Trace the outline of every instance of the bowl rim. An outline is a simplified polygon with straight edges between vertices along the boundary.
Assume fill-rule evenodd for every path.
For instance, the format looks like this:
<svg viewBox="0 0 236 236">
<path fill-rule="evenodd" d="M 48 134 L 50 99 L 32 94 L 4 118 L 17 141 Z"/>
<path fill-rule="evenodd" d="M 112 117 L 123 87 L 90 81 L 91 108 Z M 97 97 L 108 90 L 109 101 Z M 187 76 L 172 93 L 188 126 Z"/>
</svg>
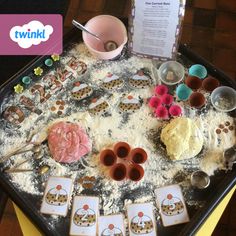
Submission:
<svg viewBox="0 0 236 236">
<path fill-rule="evenodd" d="M 211 180 L 210 181 L 210 177 L 205 171 L 201 170 L 197 170 L 193 172 L 192 172 L 190 176 L 190 179 L 191 185 L 199 189 L 203 189 L 207 188 L 210 184 Z M 194 180 L 195 176 L 199 176 L 200 175 L 206 179 L 207 181 L 208 182 L 204 185 L 200 186 L 201 185 L 196 185 L 194 184 Z"/>
<path fill-rule="evenodd" d="M 169 85 L 173 85 L 177 84 L 183 80 L 185 75 L 185 70 L 184 66 L 180 63 L 176 61 L 172 60 L 164 62 L 160 65 L 159 69 L 157 69 L 158 71 L 158 76 L 163 83 Z M 163 66 L 169 63 L 174 63 L 178 65 L 181 69 L 183 75 L 182 78 L 181 77 L 178 81 L 174 82 L 168 82 L 165 80 L 163 80 L 160 74 L 160 68 L 165 67 Z"/>
<path fill-rule="evenodd" d="M 229 92 L 229 90 L 233 92 L 235 95 L 235 99 L 236 97 L 236 90 L 231 87 L 227 86 L 220 86 L 216 88 L 212 91 L 212 92 L 210 96 L 211 103 L 214 108 L 219 111 L 224 112 L 230 112 L 234 110 L 235 108 L 236 110 L 236 104 L 230 109 L 220 109 L 219 107 L 215 106 L 214 102 L 213 101 L 213 95 L 215 95 L 218 91 L 219 90 L 223 88 L 223 89 L 227 89 Z"/>
<path fill-rule="evenodd" d="M 88 48 L 95 52 L 96 53 L 103 53 L 103 54 L 108 56 L 108 55 L 117 51 L 118 52 L 122 49 L 127 42 L 128 41 L 127 30 L 123 22 L 119 19 L 118 18 L 111 15 L 98 15 L 96 16 L 91 18 L 85 25 L 85 27 L 88 27 L 89 24 L 95 20 L 99 18 L 105 18 L 103 17 L 110 18 L 111 18 L 118 22 L 122 28 L 123 32 L 125 33 L 124 37 L 124 41 L 119 47 L 114 50 L 106 52 L 107 51 L 99 51 L 95 49 L 86 43 L 85 43 L 84 36 L 86 32 L 82 31 L 82 35 L 83 41 Z"/>
</svg>

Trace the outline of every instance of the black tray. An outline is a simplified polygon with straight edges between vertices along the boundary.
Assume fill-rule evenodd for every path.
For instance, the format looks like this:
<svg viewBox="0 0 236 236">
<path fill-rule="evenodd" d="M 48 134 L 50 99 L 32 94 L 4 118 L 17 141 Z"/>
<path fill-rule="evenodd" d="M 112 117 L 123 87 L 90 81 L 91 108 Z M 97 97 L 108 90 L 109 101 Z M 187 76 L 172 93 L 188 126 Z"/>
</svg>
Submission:
<svg viewBox="0 0 236 236">
<path fill-rule="evenodd" d="M 193 190 L 192 192 L 193 198 L 206 201 L 204 207 L 198 210 L 188 206 L 191 222 L 185 224 L 168 227 L 161 226 L 159 220 L 158 227 L 158 235 L 171 235 L 175 234 L 182 235 L 194 235 L 198 230 L 217 205 L 236 184 L 236 169 L 234 165 L 233 170 L 226 173 L 222 171 L 217 172 L 215 175 L 211 177 L 211 184 L 209 188 L 203 191 L 199 191 Z M 30 219 L 41 232 L 46 235 L 68 235 L 69 229 L 69 212 L 68 217 L 60 219 L 60 226 L 56 226 L 45 217 L 39 211 L 41 203 L 41 197 L 25 193 L 23 194 L 19 192 L 9 180 L 7 175 L 0 171 L 0 186 Z M 182 55 L 183 59 L 189 62 L 189 64 L 198 63 L 204 65 L 210 74 L 218 78 L 221 82 L 221 83 L 235 88 L 236 86 L 235 82 L 228 77 L 221 71 L 217 69 L 211 64 L 191 51 L 186 45 L 180 45 L 179 51 Z M 14 85 L 19 82 L 23 75 L 30 73 L 37 66 L 43 63 L 46 57 L 37 57 L 2 85 L 0 88 L 0 101 L 2 101 L 6 94 L 10 94 Z M 64 46 L 65 48 L 75 42 L 81 41 L 81 33 L 73 29 L 64 37 Z M 230 114 L 235 117 L 235 111 Z"/>
</svg>

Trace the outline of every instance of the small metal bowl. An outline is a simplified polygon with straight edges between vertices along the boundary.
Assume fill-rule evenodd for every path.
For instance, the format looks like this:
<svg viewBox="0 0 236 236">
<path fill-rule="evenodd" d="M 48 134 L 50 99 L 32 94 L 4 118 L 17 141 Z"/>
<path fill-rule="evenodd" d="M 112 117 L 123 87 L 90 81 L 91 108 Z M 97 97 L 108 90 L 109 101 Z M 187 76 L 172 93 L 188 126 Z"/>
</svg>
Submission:
<svg viewBox="0 0 236 236">
<path fill-rule="evenodd" d="M 200 189 L 204 189 L 208 187 L 210 183 L 210 178 L 208 174 L 203 171 L 197 170 L 199 171 L 196 171 L 192 173 L 190 178 L 191 184 L 192 186 L 197 188 Z"/>
<path fill-rule="evenodd" d="M 234 162 L 235 164 L 236 162 L 236 145 L 233 146 L 227 149 L 223 152 L 224 163 L 226 170 L 232 170 Z"/>
</svg>

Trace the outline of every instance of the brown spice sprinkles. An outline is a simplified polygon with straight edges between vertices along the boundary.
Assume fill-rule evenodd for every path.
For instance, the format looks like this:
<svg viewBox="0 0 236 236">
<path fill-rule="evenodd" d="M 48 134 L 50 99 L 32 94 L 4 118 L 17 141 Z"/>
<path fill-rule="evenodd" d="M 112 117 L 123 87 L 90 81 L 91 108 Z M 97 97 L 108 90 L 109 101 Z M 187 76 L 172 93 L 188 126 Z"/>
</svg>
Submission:
<svg viewBox="0 0 236 236">
<path fill-rule="evenodd" d="M 224 133 L 228 133 L 229 131 L 233 131 L 234 129 L 234 125 L 233 127 L 229 121 L 227 121 L 223 124 L 220 124 L 216 130 L 216 133 L 219 134 L 220 134 L 222 130 Z"/>
<path fill-rule="evenodd" d="M 221 133 L 221 130 L 220 129 L 216 129 L 216 133 L 219 134 Z"/>
<path fill-rule="evenodd" d="M 222 125 L 221 123 L 219 126 L 220 129 L 223 129 L 224 127 L 223 123 Z"/>
</svg>

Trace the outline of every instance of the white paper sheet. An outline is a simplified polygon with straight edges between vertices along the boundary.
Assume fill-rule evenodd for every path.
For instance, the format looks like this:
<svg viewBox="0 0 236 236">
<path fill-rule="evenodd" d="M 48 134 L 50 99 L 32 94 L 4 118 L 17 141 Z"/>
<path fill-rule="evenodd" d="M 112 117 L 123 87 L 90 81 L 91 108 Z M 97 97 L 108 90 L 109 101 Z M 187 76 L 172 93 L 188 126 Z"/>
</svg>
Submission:
<svg viewBox="0 0 236 236">
<path fill-rule="evenodd" d="M 166 58 L 171 58 L 175 55 L 176 47 L 177 41 L 178 43 L 179 25 L 180 21 L 179 18 L 182 14 L 180 6 L 180 0 L 146 0 L 142 1 L 136 0 L 134 2 L 135 5 L 133 11 L 134 16 L 133 23 L 133 28 L 130 30 L 133 31 L 132 40 L 132 51 L 135 53 L 141 54 L 153 57 Z"/>
</svg>

